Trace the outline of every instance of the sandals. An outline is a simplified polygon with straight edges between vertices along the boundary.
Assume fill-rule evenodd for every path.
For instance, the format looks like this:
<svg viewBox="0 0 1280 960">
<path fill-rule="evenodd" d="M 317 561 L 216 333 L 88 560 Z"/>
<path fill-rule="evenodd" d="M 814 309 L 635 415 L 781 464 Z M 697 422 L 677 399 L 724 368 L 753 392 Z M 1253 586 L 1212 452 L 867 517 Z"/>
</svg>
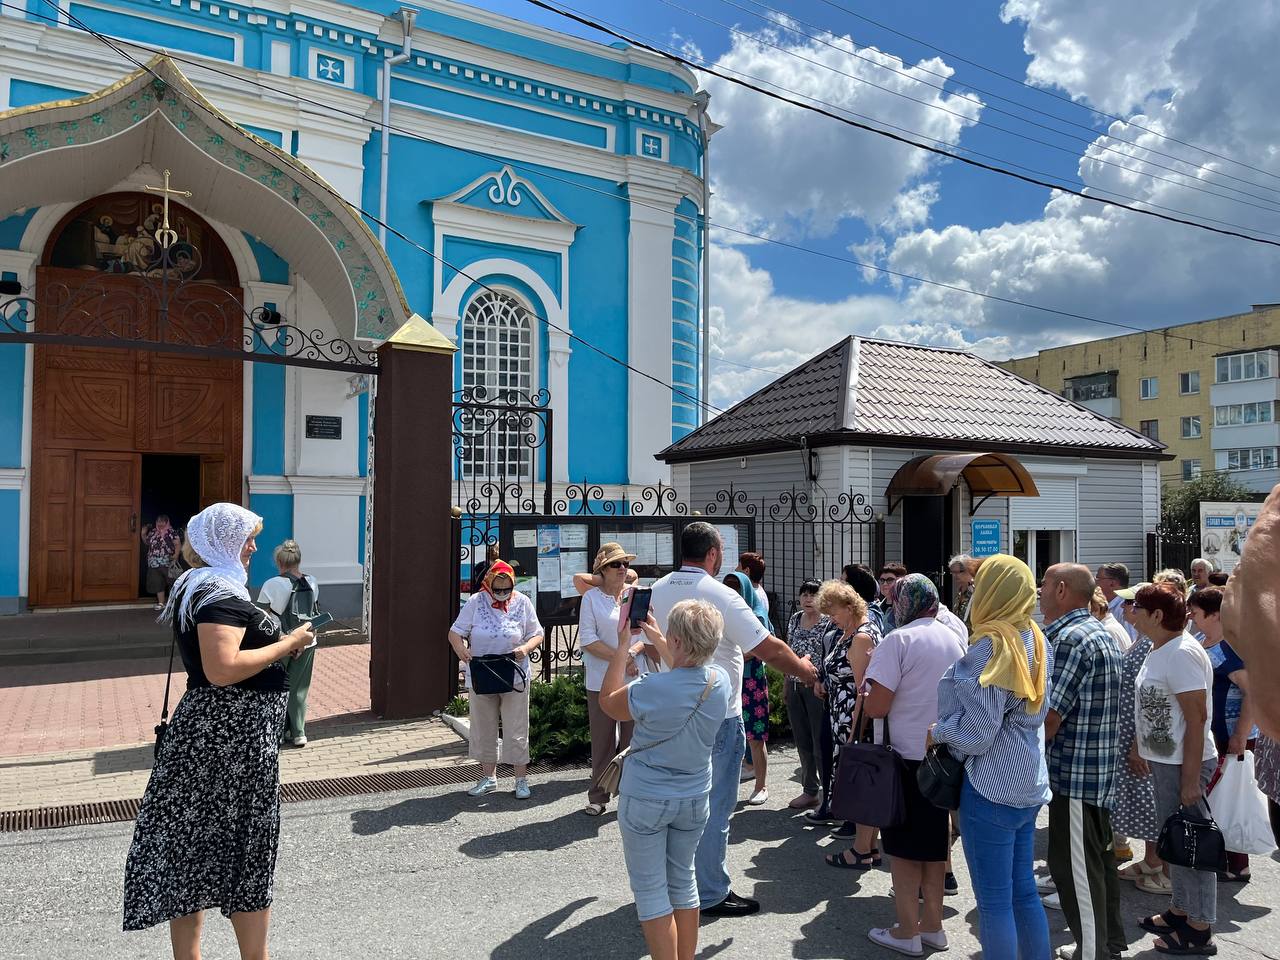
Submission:
<svg viewBox="0 0 1280 960">
<path fill-rule="evenodd" d="M 1219 883 L 1237 883 L 1242 885 L 1250 883 L 1251 878 L 1251 873 L 1234 873 L 1229 870 L 1217 873 L 1217 879 Z"/>
<path fill-rule="evenodd" d="M 606 808 L 604 804 L 594 803 L 588 803 L 583 810 L 585 814 L 591 817 L 599 817 L 605 812 Z"/>
<path fill-rule="evenodd" d="M 1171 895 L 1173 891 L 1171 880 L 1160 871 L 1155 874 L 1147 875 L 1140 878 L 1134 883 L 1137 889 L 1145 893 L 1161 895 Z"/>
<path fill-rule="evenodd" d="M 1159 914 L 1140 918 L 1136 923 L 1145 931 L 1160 936 L 1187 928 L 1188 920 L 1186 916 L 1179 915 L 1170 910 Z"/>
<path fill-rule="evenodd" d="M 861 854 L 851 847 L 846 851 L 839 853 L 826 855 L 824 859 L 828 865 L 837 868 L 864 871 L 872 869 L 881 865 L 880 850 L 873 847 L 869 853 Z M 852 863 L 846 858 L 845 853 L 852 854 L 855 858 Z"/>
<path fill-rule="evenodd" d="M 1186 925 L 1165 932 L 1155 941 L 1154 948 L 1159 953 L 1183 956 L 1212 956 L 1217 954 L 1217 944 L 1212 940 L 1212 929 L 1198 930 Z"/>
<path fill-rule="evenodd" d="M 1143 877 L 1152 876 L 1162 873 L 1162 868 L 1149 866 L 1144 860 L 1135 860 L 1118 871 L 1119 878 L 1137 882 Z"/>
</svg>

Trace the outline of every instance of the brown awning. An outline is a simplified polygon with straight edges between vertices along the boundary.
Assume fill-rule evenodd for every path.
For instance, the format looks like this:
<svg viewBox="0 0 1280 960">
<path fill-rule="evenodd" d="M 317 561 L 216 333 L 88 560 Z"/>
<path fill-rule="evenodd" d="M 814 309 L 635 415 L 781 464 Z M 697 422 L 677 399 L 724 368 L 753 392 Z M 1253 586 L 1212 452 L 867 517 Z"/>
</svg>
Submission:
<svg viewBox="0 0 1280 960">
<path fill-rule="evenodd" d="M 1039 492 L 1029 472 L 1015 457 L 1007 454 L 964 453 L 960 454 L 926 455 L 914 458 L 898 469 L 886 490 L 890 514 L 904 496 L 947 496 L 962 476 L 969 487 L 972 499 L 970 515 L 991 496 L 1038 497 Z"/>
</svg>

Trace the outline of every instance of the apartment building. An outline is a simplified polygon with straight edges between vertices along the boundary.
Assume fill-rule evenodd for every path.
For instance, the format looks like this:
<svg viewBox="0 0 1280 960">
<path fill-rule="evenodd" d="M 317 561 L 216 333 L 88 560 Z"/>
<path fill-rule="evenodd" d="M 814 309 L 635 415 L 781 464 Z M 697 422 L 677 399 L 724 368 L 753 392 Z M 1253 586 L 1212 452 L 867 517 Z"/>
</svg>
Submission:
<svg viewBox="0 0 1280 960">
<path fill-rule="evenodd" d="M 1176 458 L 1161 468 L 1162 479 L 1176 484 L 1208 469 L 1236 473 L 1240 482 L 1255 490 L 1268 491 L 1280 478 L 1280 304 L 1257 304 L 1249 312 L 1043 350 L 1036 355 L 1005 361 L 1004 368 L 1164 444 Z"/>
</svg>

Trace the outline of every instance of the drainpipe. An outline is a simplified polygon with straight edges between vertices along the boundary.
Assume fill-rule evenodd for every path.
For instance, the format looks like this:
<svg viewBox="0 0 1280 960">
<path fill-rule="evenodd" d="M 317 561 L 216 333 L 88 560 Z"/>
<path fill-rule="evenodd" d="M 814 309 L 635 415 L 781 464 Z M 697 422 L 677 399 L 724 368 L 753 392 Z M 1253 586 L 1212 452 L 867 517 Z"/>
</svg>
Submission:
<svg viewBox="0 0 1280 960">
<path fill-rule="evenodd" d="M 407 61 L 411 56 L 413 26 L 417 10 L 403 6 L 399 11 L 403 29 L 403 45 L 400 53 L 385 59 L 381 74 L 381 164 L 378 237 L 385 250 L 388 195 L 388 187 L 390 144 L 391 68 Z"/>
<path fill-rule="evenodd" d="M 702 140 L 703 219 L 702 244 L 701 365 L 700 400 L 697 419 L 700 425 L 708 420 L 706 405 L 709 401 L 710 369 L 710 326 L 709 315 L 710 281 L 709 258 L 709 213 L 710 191 L 709 160 L 709 133 L 707 125 L 707 112 L 709 96 L 705 90 L 697 93 L 699 128 Z"/>
</svg>

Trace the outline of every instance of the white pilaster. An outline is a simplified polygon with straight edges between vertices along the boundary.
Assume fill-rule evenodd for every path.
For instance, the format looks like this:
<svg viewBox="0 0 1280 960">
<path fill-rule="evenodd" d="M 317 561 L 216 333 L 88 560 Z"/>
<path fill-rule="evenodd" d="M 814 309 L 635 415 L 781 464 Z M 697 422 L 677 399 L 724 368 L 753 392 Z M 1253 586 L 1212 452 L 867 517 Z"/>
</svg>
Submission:
<svg viewBox="0 0 1280 960">
<path fill-rule="evenodd" d="M 327 122 L 309 115 L 307 128 L 299 130 L 297 159 L 306 164 L 326 181 L 346 200 L 358 208 L 361 206 L 364 168 L 363 149 L 371 128 L 364 124 Z"/>
<path fill-rule="evenodd" d="M 671 443 L 671 394 L 672 359 L 671 310 L 672 248 L 674 237 L 674 213 L 681 195 L 673 189 L 632 182 L 627 186 L 630 198 L 628 308 L 628 360 L 633 370 L 628 375 L 629 444 L 628 457 L 628 479 L 631 484 L 650 484 L 669 481 L 669 469 L 653 456 Z"/>
<path fill-rule="evenodd" d="M 548 373 L 554 431 L 552 449 L 554 468 L 552 480 L 557 483 L 568 483 L 569 433 L 569 359 L 572 352 L 568 333 L 552 329 L 549 333 Z"/>
</svg>

